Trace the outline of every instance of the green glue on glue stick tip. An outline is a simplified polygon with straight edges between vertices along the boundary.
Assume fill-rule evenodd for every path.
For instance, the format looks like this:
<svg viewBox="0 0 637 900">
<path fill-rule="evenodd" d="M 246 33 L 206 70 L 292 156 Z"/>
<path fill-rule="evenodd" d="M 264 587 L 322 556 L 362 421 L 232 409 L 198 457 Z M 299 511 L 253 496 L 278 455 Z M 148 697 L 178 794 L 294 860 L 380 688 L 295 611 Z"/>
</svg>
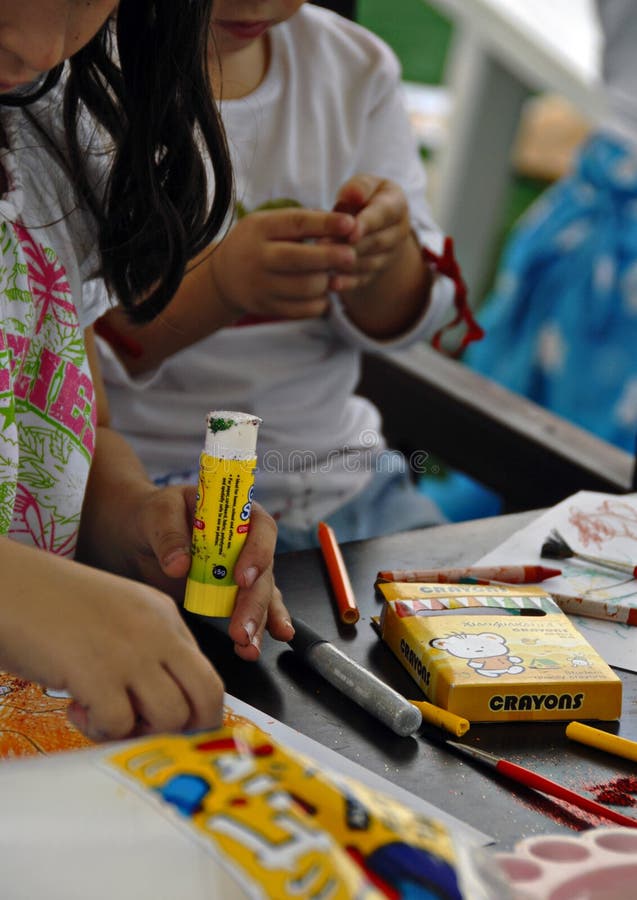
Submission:
<svg viewBox="0 0 637 900">
<path fill-rule="evenodd" d="M 262 420 L 256 416 L 236 411 L 212 411 L 207 415 L 205 446 L 200 458 L 200 471 L 192 537 L 192 561 L 186 585 L 184 604 L 186 610 L 200 615 L 212 617 L 228 617 L 232 615 L 238 588 L 233 577 L 234 568 L 248 533 L 253 495 L 256 464 L 256 448 L 258 428 Z"/>
</svg>

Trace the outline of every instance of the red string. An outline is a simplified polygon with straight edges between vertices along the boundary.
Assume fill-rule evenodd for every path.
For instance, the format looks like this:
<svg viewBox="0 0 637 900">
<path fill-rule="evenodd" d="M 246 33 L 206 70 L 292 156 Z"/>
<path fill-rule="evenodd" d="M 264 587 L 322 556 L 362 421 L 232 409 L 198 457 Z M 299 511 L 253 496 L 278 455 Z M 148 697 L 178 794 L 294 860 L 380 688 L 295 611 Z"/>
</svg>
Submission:
<svg viewBox="0 0 637 900">
<path fill-rule="evenodd" d="M 443 352 L 447 352 L 441 345 L 441 340 L 444 332 L 462 323 L 466 324 L 466 331 L 462 338 L 460 345 L 456 350 L 448 354 L 457 358 L 461 353 L 471 342 L 484 338 L 484 330 L 476 321 L 467 300 L 467 289 L 454 253 L 453 238 L 446 236 L 442 254 L 438 255 L 426 247 L 422 248 L 423 257 L 436 272 L 446 276 L 452 280 L 455 286 L 454 301 L 456 312 L 455 318 L 436 333 L 432 340 L 433 348 Z"/>
</svg>

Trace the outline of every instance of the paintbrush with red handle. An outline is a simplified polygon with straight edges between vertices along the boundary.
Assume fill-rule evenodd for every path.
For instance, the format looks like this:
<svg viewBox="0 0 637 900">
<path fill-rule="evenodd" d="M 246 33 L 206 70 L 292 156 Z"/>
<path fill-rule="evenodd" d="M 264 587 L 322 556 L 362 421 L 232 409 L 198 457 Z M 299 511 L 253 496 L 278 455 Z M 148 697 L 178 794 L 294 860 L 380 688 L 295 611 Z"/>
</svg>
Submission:
<svg viewBox="0 0 637 900">
<path fill-rule="evenodd" d="M 637 828 L 637 819 L 631 818 L 606 807 L 602 804 L 581 795 L 547 778 L 519 765 L 500 758 L 491 753 L 446 739 L 445 744 L 451 746 L 460 753 L 475 759 L 505 776 L 527 787 L 564 801 L 576 807 L 612 821 L 623 826 Z"/>
</svg>

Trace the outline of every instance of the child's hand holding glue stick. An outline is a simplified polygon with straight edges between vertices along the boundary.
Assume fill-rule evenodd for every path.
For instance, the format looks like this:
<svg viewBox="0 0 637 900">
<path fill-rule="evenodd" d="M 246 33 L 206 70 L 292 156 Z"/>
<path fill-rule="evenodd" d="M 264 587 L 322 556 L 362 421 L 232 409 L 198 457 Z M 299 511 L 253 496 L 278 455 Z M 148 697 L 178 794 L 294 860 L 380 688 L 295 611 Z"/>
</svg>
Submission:
<svg viewBox="0 0 637 900">
<path fill-rule="evenodd" d="M 215 411 L 208 413 L 205 446 L 200 458 L 200 471 L 192 538 L 192 561 L 187 581 L 184 606 L 187 611 L 210 617 L 231 617 L 229 633 L 235 641 L 237 653 L 246 659 L 257 659 L 265 624 L 276 639 L 288 640 L 293 630 L 279 592 L 274 585 L 271 568 L 260 576 L 269 582 L 257 596 L 253 584 L 248 584 L 250 567 L 243 571 L 243 584 L 238 585 L 234 577 L 235 568 L 245 542 L 253 513 L 253 499 L 257 433 L 261 420 L 256 416 L 234 411 Z M 249 603 L 253 607 L 263 596 L 262 608 L 247 612 Z M 252 588 L 250 597 L 244 596 L 240 588 Z"/>
</svg>

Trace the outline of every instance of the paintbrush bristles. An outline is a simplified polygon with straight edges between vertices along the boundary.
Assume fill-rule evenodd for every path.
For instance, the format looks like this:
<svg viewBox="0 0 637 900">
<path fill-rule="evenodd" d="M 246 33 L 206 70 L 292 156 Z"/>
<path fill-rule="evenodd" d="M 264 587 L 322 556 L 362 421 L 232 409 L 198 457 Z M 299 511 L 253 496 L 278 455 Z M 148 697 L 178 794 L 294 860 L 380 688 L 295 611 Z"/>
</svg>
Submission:
<svg viewBox="0 0 637 900">
<path fill-rule="evenodd" d="M 583 553 L 572 549 L 557 529 L 552 529 L 541 548 L 541 556 L 546 558 L 559 559 L 567 559 L 572 558 L 587 562 L 596 567 L 600 567 L 631 574 L 632 578 L 637 578 L 637 566 L 620 560 L 612 560 Z"/>
<path fill-rule="evenodd" d="M 561 559 L 565 559 L 573 557 L 575 553 L 562 536 L 556 529 L 552 529 L 542 546 L 541 551 L 542 558 Z"/>
</svg>

